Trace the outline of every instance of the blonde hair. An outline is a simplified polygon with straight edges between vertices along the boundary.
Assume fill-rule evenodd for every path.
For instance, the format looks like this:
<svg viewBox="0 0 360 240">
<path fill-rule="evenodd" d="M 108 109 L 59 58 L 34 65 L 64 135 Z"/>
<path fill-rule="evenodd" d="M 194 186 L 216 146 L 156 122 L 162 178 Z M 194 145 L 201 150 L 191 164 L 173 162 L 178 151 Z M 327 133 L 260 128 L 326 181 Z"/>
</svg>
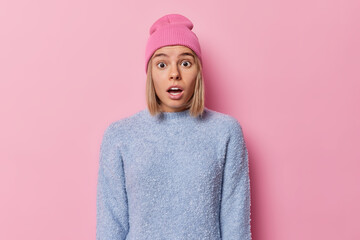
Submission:
<svg viewBox="0 0 360 240">
<path fill-rule="evenodd" d="M 195 62 L 197 66 L 198 72 L 195 83 L 194 92 L 192 96 L 187 103 L 185 108 L 189 108 L 190 116 L 196 117 L 203 114 L 205 106 L 205 96 L 204 81 L 202 71 L 202 66 L 200 61 L 198 57 L 195 52 L 190 49 L 193 53 L 195 57 Z M 152 116 L 155 116 L 156 114 L 161 113 L 160 105 L 161 101 L 156 94 L 154 85 L 152 77 L 152 56 L 148 62 L 147 71 L 146 92 L 146 96 L 147 106 L 149 111 Z"/>
</svg>

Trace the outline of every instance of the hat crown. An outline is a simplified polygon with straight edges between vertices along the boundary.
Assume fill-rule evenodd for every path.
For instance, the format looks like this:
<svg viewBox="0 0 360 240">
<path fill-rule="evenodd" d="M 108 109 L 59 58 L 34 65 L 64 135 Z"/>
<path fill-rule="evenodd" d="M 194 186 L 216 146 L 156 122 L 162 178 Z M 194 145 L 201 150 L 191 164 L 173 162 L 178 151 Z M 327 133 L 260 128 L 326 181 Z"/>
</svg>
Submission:
<svg viewBox="0 0 360 240">
<path fill-rule="evenodd" d="M 192 31 L 193 27 L 193 24 L 189 19 L 182 15 L 178 14 L 168 14 L 158 19 L 151 27 L 149 33 L 150 31 L 150 35 L 162 28 L 169 27 L 185 27 Z"/>
</svg>

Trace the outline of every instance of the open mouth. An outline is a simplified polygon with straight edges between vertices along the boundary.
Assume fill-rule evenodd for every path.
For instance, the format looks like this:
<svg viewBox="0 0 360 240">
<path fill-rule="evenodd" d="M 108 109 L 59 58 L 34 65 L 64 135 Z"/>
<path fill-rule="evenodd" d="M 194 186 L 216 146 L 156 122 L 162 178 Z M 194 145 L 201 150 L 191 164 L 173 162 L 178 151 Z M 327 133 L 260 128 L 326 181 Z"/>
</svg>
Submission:
<svg viewBox="0 0 360 240">
<path fill-rule="evenodd" d="M 167 92 L 168 92 L 172 95 L 178 95 L 182 93 L 184 91 L 180 88 L 176 87 L 172 87 L 168 89 Z"/>
</svg>

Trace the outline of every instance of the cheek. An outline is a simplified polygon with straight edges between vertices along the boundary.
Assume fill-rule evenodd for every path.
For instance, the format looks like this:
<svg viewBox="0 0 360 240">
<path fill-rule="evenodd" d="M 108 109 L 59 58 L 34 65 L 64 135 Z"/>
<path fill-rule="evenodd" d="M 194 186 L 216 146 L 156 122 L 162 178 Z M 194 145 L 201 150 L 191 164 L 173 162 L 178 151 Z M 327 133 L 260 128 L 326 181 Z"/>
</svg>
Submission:
<svg viewBox="0 0 360 240">
<path fill-rule="evenodd" d="M 159 87 L 167 87 L 165 86 L 169 83 L 165 80 L 167 80 L 167 73 L 166 75 L 165 71 L 159 72 L 161 71 L 153 71 L 152 73 L 152 77 L 154 84 L 155 84 Z"/>
<path fill-rule="evenodd" d="M 187 71 L 188 78 L 192 79 L 196 79 L 198 71 L 195 66 L 194 68 L 192 68 L 188 73 Z"/>
<path fill-rule="evenodd" d="M 157 78 L 158 77 L 153 76 L 153 82 L 155 90 L 158 95 L 161 94 L 165 93 L 164 92 L 164 89 L 166 89 L 166 87 L 163 80 L 162 82 L 161 79 Z"/>
<path fill-rule="evenodd" d="M 155 83 L 155 81 L 160 82 L 164 80 L 164 75 L 165 75 L 164 73 L 159 71 L 153 70 L 152 73 L 152 78 L 154 81 Z"/>
<path fill-rule="evenodd" d="M 190 84 L 193 88 L 195 86 L 197 75 L 197 70 L 196 72 L 192 72 L 192 73 L 188 75 L 188 79 L 191 79 L 191 83 Z"/>
<path fill-rule="evenodd" d="M 158 81 L 157 81 L 153 79 L 154 86 L 156 93 L 159 93 L 161 89 L 161 86 Z"/>
</svg>

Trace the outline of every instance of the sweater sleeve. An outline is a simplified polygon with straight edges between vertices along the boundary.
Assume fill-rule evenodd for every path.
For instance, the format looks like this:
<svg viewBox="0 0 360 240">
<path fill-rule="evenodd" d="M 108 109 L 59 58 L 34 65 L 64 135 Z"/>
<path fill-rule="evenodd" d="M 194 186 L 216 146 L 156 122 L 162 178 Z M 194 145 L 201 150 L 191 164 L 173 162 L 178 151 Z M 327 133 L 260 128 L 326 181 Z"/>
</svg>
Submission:
<svg viewBox="0 0 360 240">
<path fill-rule="evenodd" d="M 97 193 L 96 208 L 97 206 L 96 221 L 96 240 L 124 240 L 129 230 L 128 217 L 127 197 L 126 193 L 125 182 L 122 159 L 119 148 L 115 140 L 114 142 L 116 134 L 114 130 L 114 123 L 111 123 L 104 133 L 100 149 L 99 168 L 98 172 Z"/>
<path fill-rule="evenodd" d="M 250 183 L 248 161 L 248 153 L 243 134 L 242 129 L 237 119 L 233 119 L 230 130 L 230 138 L 228 139 L 226 151 L 225 162 L 223 177 L 221 203 L 220 215 L 221 235 L 223 240 L 251 240 L 250 209 L 251 202 L 250 195 Z"/>
</svg>

